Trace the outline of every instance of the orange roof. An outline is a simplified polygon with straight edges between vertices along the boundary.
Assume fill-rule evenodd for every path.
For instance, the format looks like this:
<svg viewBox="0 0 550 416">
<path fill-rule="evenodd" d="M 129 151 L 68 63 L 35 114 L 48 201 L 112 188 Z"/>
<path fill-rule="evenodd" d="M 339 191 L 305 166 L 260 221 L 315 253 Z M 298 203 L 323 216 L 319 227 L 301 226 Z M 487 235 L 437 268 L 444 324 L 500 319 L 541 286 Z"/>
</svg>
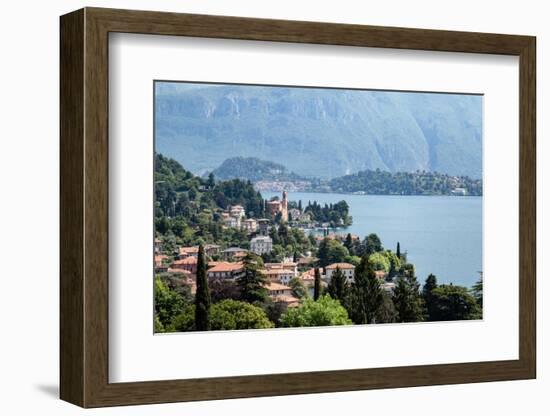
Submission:
<svg viewBox="0 0 550 416">
<path fill-rule="evenodd" d="M 191 254 L 198 253 L 199 248 L 197 247 L 180 247 L 179 249 L 179 253 L 182 254 Z"/>
<path fill-rule="evenodd" d="M 356 267 L 349 263 L 335 263 L 325 267 L 327 268 L 325 269 L 334 269 L 338 268 L 342 270 L 345 269 L 356 269 L 354 268 Z"/>
<path fill-rule="evenodd" d="M 163 260 L 167 259 L 168 257 L 169 256 L 165 255 L 159 254 L 161 255 L 155 255 L 154 258 L 155 262 L 161 262 Z"/>
<path fill-rule="evenodd" d="M 300 301 L 299 299 L 293 296 L 287 295 L 278 295 L 273 297 L 273 299 L 277 302 L 281 302 L 285 303 L 290 307 L 294 306 L 298 306 Z"/>
<path fill-rule="evenodd" d="M 301 274 L 300 278 L 303 280 L 314 280 L 315 276 L 315 270 L 316 269 L 312 268 Z"/>
<path fill-rule="evenodd" d="M 174 265 L 180 265 L 187 264 L 191 265 L 193 264 L 197 264 L 198 260 L 196 257 L 193 256 L 182 259 L 178 260 L 177 260 L 172 263 Z"/>
<path fill-rule="evenodd" d="M 280 290 L 290 290 L 292 289 L 288 286 L 275 282 L 270 282 L 266 287 L 267 289 L 271 291 Z"/>
<path fill-rule="evenodd" d="M 237 271 L 243 269 L 243 263 L 239 262 L 238 263 L 220 262 L 210 269 L 209 268 L 208 273 L 213 272 L 228 272 Z"/>
</svg>

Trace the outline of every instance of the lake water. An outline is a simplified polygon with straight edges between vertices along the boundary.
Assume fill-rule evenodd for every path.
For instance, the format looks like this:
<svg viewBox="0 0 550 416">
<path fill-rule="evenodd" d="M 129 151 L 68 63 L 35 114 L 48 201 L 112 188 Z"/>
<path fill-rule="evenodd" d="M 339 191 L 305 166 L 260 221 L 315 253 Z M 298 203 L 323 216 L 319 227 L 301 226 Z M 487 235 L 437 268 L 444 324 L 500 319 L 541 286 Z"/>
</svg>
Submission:
<svg viewBox="0 0 550 416">
<path fill-rule="evenodd" d="M 381 238 L 384 247 L 394 250 L 399 240 L 402 252 L 407 251 L 408 261 L 415 265 L 418 279 L 422 284 L 429 273 L 435 274 L 440 283 L 453 283 L 458 285 L 471 286 L 479 279 L 479 273 L 482 269 L 482 197 L 423 196 L 393 196 L 359 195 L 296 192 L 289 194 L 289 200 L 294 201 L 302 200 L 303 207 L 307 205 L 308 201 L 322 203 L 335 203 L 341 200 L 347 201 L 353 220 L 352 227 L 338 229 L 339 233 L 353 233 L 363 238 L 370 233 L 375 233 Z M 281 197 L 280 193 L 262 192 L 263 198 Z"/>
</svg>

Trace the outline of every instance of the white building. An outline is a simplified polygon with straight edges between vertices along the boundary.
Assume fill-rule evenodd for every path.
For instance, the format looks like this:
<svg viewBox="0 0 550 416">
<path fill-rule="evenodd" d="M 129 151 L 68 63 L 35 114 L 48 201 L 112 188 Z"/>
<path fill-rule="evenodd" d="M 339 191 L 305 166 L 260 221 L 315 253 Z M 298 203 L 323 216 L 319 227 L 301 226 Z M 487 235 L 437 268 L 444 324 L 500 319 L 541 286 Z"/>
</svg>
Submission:
<svg viewBox="0 0 550 416">
<path fill-rule="evenodd" d="M 249 234 L 252 233 L 256 232 L 258 225 L 257 221 L 254 219 L 247 219 L 243 221 L 242 220 L 243 227 Z"/>
<path fill-rule="evenodd" d="M 256 254 L 260 255 L 266 253 L 272 252 L 272 241 L 271 237 L 267 236 L 258 236 L 253 238 L 250 242 L 250 250 Z"/>
<path fill-rule="evenodd" d="M 239 205 L 234 205 L 233 207 L 232 205 L 229 211 L 231 216 L 234 217 L 239 218 L 239 220 L 245 217 L 245 210 L 243 206 Z"/>
<path fill-rule="evenodd" d="M 328 282 L 330 282 L 333 274 L 338 268 L 346 278 L 346 280 L 350 283 L 354 281 L 354 274 L 355 266 L 351 264 L 347 263 L 334 263 L 326 267 L 326 278 Z"/>
</svg>

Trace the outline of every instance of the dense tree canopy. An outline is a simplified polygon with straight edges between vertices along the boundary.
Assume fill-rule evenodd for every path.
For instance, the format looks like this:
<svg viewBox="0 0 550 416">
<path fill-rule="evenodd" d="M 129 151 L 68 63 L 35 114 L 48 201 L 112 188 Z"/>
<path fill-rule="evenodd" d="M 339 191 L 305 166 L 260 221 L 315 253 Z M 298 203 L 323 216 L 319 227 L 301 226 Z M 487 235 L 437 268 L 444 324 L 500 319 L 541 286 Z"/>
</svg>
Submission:
<svg viewBox="0 0 550 416">
<path fill-rule="evenodd" d="M 441 285 L 431 291 L 433 302 L 433 310 L 429 320 L 436 321 L 466 320 L 477 319 L 482 319 L 481 309 L 475 298 L 466 287 L 450 285 Z"/>
<path fill-rule="evenodd" d="M 293 308 L 289 308 L 287 312 L 281 317 L 281 325 L 287 327 L 301 327 L 324 326 L 347 325 L 352 323 L 345 308 L 341 305 L 339 301 L 332 299 L 330 296 L 326 295 L 321 297 L 316 301 L 307 298 L 299 307 Z"/>
<path fill-rule="evenodd" d="M 272 328 L 274 325 L 269 319 L 263 309 L 246 302 L 227 299 L 215 304 L 211 306 L 211 326 L 212 330 L 229 330 L 252 329 Z"/>
</svg>

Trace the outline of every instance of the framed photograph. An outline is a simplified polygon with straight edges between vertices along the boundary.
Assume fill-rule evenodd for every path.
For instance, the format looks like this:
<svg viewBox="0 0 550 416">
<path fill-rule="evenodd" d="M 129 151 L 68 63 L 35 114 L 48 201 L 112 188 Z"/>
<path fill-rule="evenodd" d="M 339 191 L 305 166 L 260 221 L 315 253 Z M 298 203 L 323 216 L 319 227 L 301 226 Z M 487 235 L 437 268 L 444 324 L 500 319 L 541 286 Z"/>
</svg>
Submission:
<svg viewBox="0 0 550 416">
<path fill-rule="evenodd" d="M 527 379 L 536 377 L 535 170 L 535 37 L 91 8 L 61 16 L 61 352 L 61 399 L 85 407 L 93 407 Z"/>
</svg>

